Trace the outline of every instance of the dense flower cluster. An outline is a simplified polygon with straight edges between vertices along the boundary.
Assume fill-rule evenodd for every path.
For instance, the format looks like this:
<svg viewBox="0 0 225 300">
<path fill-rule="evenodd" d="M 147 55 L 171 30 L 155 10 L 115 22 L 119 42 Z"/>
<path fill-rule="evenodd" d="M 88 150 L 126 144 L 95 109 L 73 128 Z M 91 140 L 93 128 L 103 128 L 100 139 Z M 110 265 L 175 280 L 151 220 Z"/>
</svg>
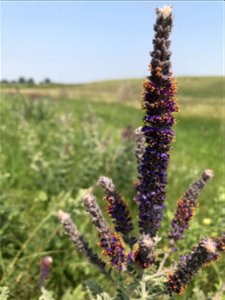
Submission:
<svg viewBox="0 0 225 300">
<path fill-rule="evenodd" d="M 185 289 L 188 283 L 199 270 L 202 267 L 209 264 L 214 261 L 218 260 L 218 253 L 217 246 L 215 240 L 211 239 L 205 239 L 200 242 L 198 246 L 193 249 L 192 253 L 184 256 L 181 256 L 180 261 L 174 272 L 169 274 L 167 283 L 166 283 L 169 294 L 176 293 L 181 294 Z"/>
<path fill-rule="evenodd" d="M 170 63 L 169 58 L 171 54 L 169 50 L 170 41 L 169 37 L 172 27 L 172 12 L 169 8 L 167 12 L 159 9 L 157 12 L 157 20 L 154 29 L 155 30 L 154 49 L 151 54 L 152 58 L 150 68 L 151 74 L 144 83 L 143 106 L 145 110 L 144 125 L 142 129 L 145 139 L 145 148 L 138 170 L 140 175 L 136 185 L 137 191 L 136 199 L 139 209 L 139 225 L 141 233 L 150 234 L 151 237 L 154 237 L 159 229 L 163 214 L 165 198 L 165 191 L 167 180 L 167 175 L 166 171 L 168 166 L 170 143 L 173 141 L 174 133 L 171 128 L 175 122 L 172 114 L 178 110 L 175 99 L 176 85 L 175 81 L 170 70 Z"/>
<path fill-rule="evenodd" d="M 122 239 L 118 233 L 112 231 L 108 225 L 98 205 L 95 197 L 92 194 L 88 193 L 83 197 L 84 204 L 86 209 L 89 214 L 92 221 L 95 226 L 100 238 L 99 246 L 104 249 L 102 253 L 110 258 L 110 262 L 112 266 L 117 267 L 120 272 L 123 268 L 123 265 L 125 265 L 127 256 L 125 249 L 125 245 Z"/>
<path fill-rule="evenodd" d="M 130 216 L 130 212 L 126 203 L 122 197 L 117 192 L 115 186 L 113 182 L 110 178 L 102 176 L 101 176 L 98 181 L 98 185 L 100 186 L 104 189 L 105 197 L 106 200 L 108 204 L 107 206 L 107 210 L 114 224 L 116 232 L 118 232 L 122 233 L 123 238 L 125 242 L 129 244 L 131 248 L 135 241 L 135 238 L 129 237 L 130 232 L 134 229 Z"/>
<path fill-rule="evenodd" d="M 131 255 L 133 262 L 135 263 L 144 269 L 146 269 L 150 267 L 155 261 L 156 260 L 156 256 L 154 248 L 155 248 L 155 244 L 152 238 L 148 235 L 142 234 L 139 239 L 138 243 L 136 243 L 134 250 Z"/>
<path fill-rule="evenodd" d="M 188 229 L 189 222 L 193 216 L 194 213 L 198 203 L 197 200 L 199 195 L 201 191 L 204 187 L 207 182 L 211 179 L 213 175 L 213 171 L 211 170 L 205 170 L 199 179 L 192 184 L 190 186 L 182 198 L 178 201 L 178 205 L 177 210 L 174 217 L 172 221 L 172 229 L 171 229 L 169 234 L 169 238 L 173 240 L 174 242 L 179 239 L 182 239 L 184 235 L 184 231 Z"/>
<path fill-rule="evenodd" d="M 106 236 L 102 237 L 100 242 L 97 244 L 103 249 L 102 253 L 110 258 L 110 263 L 112 267 L 118 267 L 116 268 L 120 271 L 126 269 L 127 255 L 125 251 L 125 245 L 123 241 L 119 235 L 115 232 L 106 238 Z"/>
</svg>

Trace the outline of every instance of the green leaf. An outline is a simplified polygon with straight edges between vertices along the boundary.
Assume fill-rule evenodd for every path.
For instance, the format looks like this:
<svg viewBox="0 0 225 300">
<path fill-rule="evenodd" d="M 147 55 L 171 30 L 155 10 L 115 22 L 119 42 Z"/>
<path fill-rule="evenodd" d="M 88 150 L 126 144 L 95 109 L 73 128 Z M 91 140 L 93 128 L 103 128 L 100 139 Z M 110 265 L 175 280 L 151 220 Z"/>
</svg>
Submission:
<svg viewBox="0 0 225 300">
<path fill-rule="evenodd" d="M 39 300 L 55 300 L 55 298 L 53 296 L 53 292 L 51 291 L 49 291 L 44 288 L 42 288 L 41 291 L 42 294 L 41 295 L 39 298 Z"/>
<path fill-rule="evenodd" d="M 87 288 L 87 290 L 90 296 L 91 297 L 95 299 L 96 299 L 97 295 L 104 293 L 103 286 L 98 283 L 92 280 L 89 280 L 85 281 L 85 284 Z"/>
<path fill-rule="evenodd" d="M 82 284 L 79 284 L 73 291 L 69 290 L 67 290 L 67 291 L 62 298 L 62 300 L 81 300 L 85 299 L 85 290 L 84 292 Z"/>
</svg>

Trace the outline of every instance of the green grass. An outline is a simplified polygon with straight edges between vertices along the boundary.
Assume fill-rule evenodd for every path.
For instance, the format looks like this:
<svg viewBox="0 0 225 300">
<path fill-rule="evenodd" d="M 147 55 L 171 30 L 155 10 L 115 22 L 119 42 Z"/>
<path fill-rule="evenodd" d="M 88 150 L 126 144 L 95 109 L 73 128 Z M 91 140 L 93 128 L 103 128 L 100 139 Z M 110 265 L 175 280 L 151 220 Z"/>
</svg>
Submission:
<svg viewBox="0 0 225 300">
<path fill-rule="evenodd" d="M 133 199 L 136 174 L 136 166 L 133 141 L 122 138 L 122 131 L 126 128 L 135 128 L 141 126 L 143 112 L 139 109 L 140 103 L 141 79 L 127 81 L 113 81 L 74 86 L 52 86 L 47 89 L 48 97 L 40 93 L 40 88 L 21 88 L 17 91 L 12 88 L 2 88 L 0 133 L 2 142 L 0 153 L 1 157 L 0 232 L 1 236 L 0 255 L 2 284 L 9 287 L 11 294 L 10 299 L 38 299 L 39 266 L 41 257 L 47 254 L 53 256 L 54 262 L 46 287 L 54 291 L 56 299 L 66 299 L 65 294 L 76 289 L 86 279 L 95 277 L 110 289 L 108 282 L 76 252 L 71 244 L 63 234 L 54 213 L 61 208 L 71 213 L 81 231 L 97 251 L 95 233 L 80 202 L 81 191 L 95 184 L 100 174 L 112 177 L 119 190 L 126 198 L 137 224 L 137 209 Z M 225 215 L 224 206 L 225 197 L 224 182 L 224 151 L 222 118 L 223 104 L 221 99 L 222 91 L 222 78 L 178 78 L 179 87 L 178 95 L 181 111 L 177 114 L 176 139 L 173 146 L 168 174 L 167 206 L 163 225 L 160 232 L 164 238 L 162 244 L 166 245 L 166 233 L 177 201 L 191 182 L 197 178 L 206 167 L 214 170 L 215 175 L 201 195 L 199 208 L 185 239 L 178 244 L 182 252 L 187 252 L 200 238 L 211 234 L 216 235 L 223 232 Z M 216 291 L 216 285 L 220 285 L 225 275 L 225 263 L 224 258 L 220 262 L 202 271 L 188 289 L 186 294 L 178 299 L 195 299 L 194 288 L 205 293 Z M 98 188 L 96 192 L 100 200 L 100 206 L 105 206 L 101 198 L 102 194 Z M 211 219 L 208 223 L 204 219 Z"/>
</svg>

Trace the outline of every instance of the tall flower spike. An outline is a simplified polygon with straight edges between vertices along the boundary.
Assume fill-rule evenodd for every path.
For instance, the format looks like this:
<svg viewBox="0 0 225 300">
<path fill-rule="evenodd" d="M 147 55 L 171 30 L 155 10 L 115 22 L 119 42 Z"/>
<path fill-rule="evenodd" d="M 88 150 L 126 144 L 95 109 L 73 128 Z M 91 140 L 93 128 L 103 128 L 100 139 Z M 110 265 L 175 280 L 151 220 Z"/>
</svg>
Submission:
<svg viewBox="0 0 225 300">
<path fill-rule="evenodd" d="M 80 253 L 87 257 L 89 261 L 100 269 L 102 273 L 103 273 L 107 276 L 109 275 L 105 269 L 105 263 L 99 258 L 97 254 L 92 251 L 93 250 L 89 248 L 87 241 L 86 243 L 83 238 L 80 234 L 77 228 L 74 223 L 73 223 L 69 214 L 64 212 L 61 209 L 58 213 L 58 217 L 60 221 L 64 228 L 65 233 L 68 234 L 68 235 Z"/>
<path fill-rule="evenodd" d="M 98 181 L 98 185 L 102 187 L 104 189 L 105 197 L 106 200 L 108 204 L 107 209 L 108 212 L 113 221 L 115 228 L 116 232 L 118 232 L 122 233 L 122 234 L 124 241 L 132 247 L 135 242 L 135 238 L 129 236 L 130 232 L 134 229 L 131 219 L 130 212 L 126 203 L 122 197 L 117 193 L 115 186 L 113 182 L 110 178 L 103 176 L 101 176 Z"/>
<path fill-rule="evenodd" d="M 95 226 L 100 238 L 99 246 L 103 249 L 102 253 L 110 258 L 110 263 L 113 267 L 117 267 L 118 270 L 121 271 L 124 269 L 126 263 L 127 257 L 125 250 L 125 245 L 118 233 L 112 231 L 108 225 L 98 205 L 95 197 L 92 194 L 88 193 L 83 197 L 83 201 L 86 209 L 89 214 L 92 221 Z"/>
<path fill-rule="evenodd" d="M 192 253 L 185 256 L 181 256 L 180 261 L 174 272 L 170 273 L 168 277 L 168 281 L 166 283 L 166 287 L 169 294 L 171 295 L 174 293 L 181 294 L 185 289 L 187 285 L 196 273 L 204 266 L 209 264 L 214 261 L 218 259 L 217 247 L 215 241 L 209 238 L 201 241 L 198 246 L 193 249 Z"/>
<path fill-rule="evenodd" d="M 169 157 L 168 151 L 170 150 L 170 145 L 174 137 L 174 133 L 171 129 L 175 122 L 173 115 L 178 109 L 175 99 L 176 85 L 170 70 L 170 57 L 171 53 L 169 49 L 170 42 L 169 37 L 172 27 L 172 9 L 168 5 L 160 9 L 157 9 L 157 19 L 154 27 L 155 33 L 155 37 L 153 41 L 154 49 L 151 54 L 152 58 L 150 66 L 151 74 L 144 83 L 143 104 L 145 111 L 144 122 L 145 124 L 142 129 L 145 139 L 146 145 L 140 164 L 138 180 L 136 186 L 137 192 L 136 199 L 139 209 L 139 227 L 141 233 L 149 234 L 152 238 L 155 236 L 160 226 L 163 214 L 167 180 L 167 169 Z"/>
<path fill-rule="evenodd" d="M 184 231 L 188 229 L 189 223 L 194 213 L 197 206 L 198 202 L 197 200 L 200 193 L 203 189 L 208 181 L 213 177 L 213 171 L 211 170 L 205 170 L 202 174 L 200 178 L 190 185 L 188 189 L 182 198 L 178 201 L 178 205 L 177 210 L 172 221 L 172 229 L 170 230 L 169 237 L 173 242 L 173 243 L 177 240 L 182 239 L 184 236 Z"/>
</svg>

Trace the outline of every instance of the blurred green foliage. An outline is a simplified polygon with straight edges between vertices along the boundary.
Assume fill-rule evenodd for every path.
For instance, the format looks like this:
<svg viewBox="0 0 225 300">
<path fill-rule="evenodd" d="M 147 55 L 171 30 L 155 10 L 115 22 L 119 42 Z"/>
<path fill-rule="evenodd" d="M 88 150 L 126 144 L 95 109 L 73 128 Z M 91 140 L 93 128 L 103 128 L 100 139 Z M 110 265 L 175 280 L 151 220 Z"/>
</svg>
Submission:
<svg viewBox="0 0 225 300">
<path fill-rule="evenodd" d="M 82 283 L 93 278 L 104 286 L 109 293 L 113 288 L 109 282 L 76 251 L 71 243 L 64 235 L 55 215 L 59 208 L 69 212 L 80 230 L 91 245 L 98 251 L 96 235 L 88 219 L 80 199 L 85 189 L 95 184 L 99 176 L 104 175 L 112 178 L 121 194 L 125 196 L 137 225 L 137 208 L 133 199 L 135 191 L 136 165 L 134 151 L 135 145 L 131 130 L 142 125 L 142 114 L 141 110 L 122 102 L 105 103 L 86 98 L 71 100 L 63 98 L 27 97 L 21 94 L 1 95 L 0 124 L 1 147 L 0 152 L 1 165 L 0 170 L 0 210 L 0 269 L 1 285 L 9 288 L 9 299 L 27 300 L 36 299 L 56 299 L 69 300 L 89 299 L 88 294 L 83 288 Z M 178 243 L 182 253 L 187 253 L 200 238 L 221 233 L 225 227 L 225 197 L 223 155 L 223 128 L 219 111 L 221 111 L 220 93 L 217 88 L 214 97 L 210 94 L 210 102 L 206 101 L 207 110 L 203 99 L 198 98 L 199 89 L 194 88 L 189 96 L 192 100 L 191 106 L 185 95 L 181 93 L 180 101 L 182 110 L 177 116 L 176 139 L 171 152 L 171 160 L 168 175 L 168 195 L 164 221 L 160 233 L 163 238 L 160 244 L 163 248 L 167 244 L 166 234 L 178 199 L 185 191 L 188 185 L 200 175 L 203 169 L 210 168 L 214 170 L 215 176 L 200 197 L 200 207 L 184 240 Z M 196 299 L 198 294 L 203 298 L 214 293 L 221 284 L 225 276 L 225 262 L 223 257 L 221 261 L 202 271 L 180 299 Z M 47 254 L 53 257 L 53 264 L 46 284 L 47 290 L 41 293 L 39 285 L 40 259 Z M 95 192 L 103 209 L 102 192 L 97 187 Z M 205 113 L 212 106 L 212 110 L 218 107 L 218 115 Z M 2 288 L 1 292 L 7 300 L 7 289 Z M 175 253 L 173 259 L 177 259 L 179 255 Z M 198 107 L 199 113 L 195 109 L 195 103 Z M 207 99 L 207 87 L 205 93 Z"/>
</svg>

